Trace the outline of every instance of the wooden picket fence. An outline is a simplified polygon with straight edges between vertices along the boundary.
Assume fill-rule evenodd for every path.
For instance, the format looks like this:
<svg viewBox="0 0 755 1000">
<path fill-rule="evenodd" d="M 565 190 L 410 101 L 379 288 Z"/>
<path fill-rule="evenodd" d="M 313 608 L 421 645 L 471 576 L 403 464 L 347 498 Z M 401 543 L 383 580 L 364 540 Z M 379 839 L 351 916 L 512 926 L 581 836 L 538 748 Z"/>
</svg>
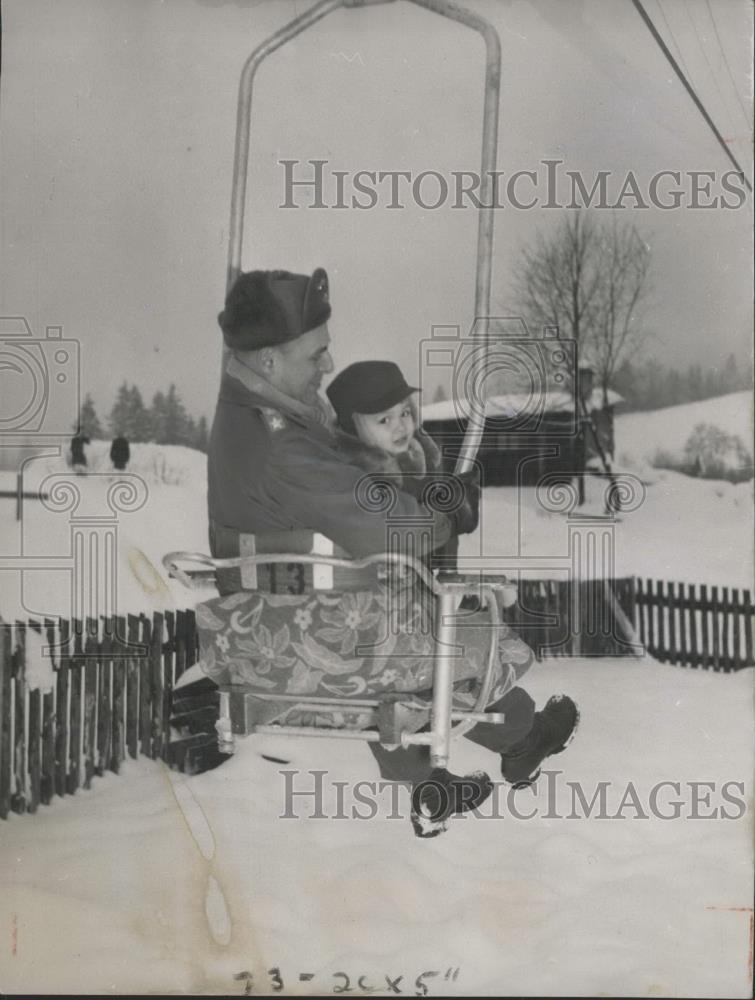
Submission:
<svg viewBox="0 0 755 1000">
<path fill-rule="evenodd" d="M 171 740 L 173 685 L 197 657 L 197 635 L 193 610 L 82 621 L 30 622 L 0 625 L 0 818 L 6 818 L 9 812 L 35 812 L 39 804 L 49 804 L 53 797 L 73 794 L 80 788 L 89 788 L 94 776 L 110 771 L 118 773 L 124 760 L 142 755 L 184 768 L 192 750 L 206 748 L 213 736 L 187 734 L 183 739 Z M 35 647 L 51 660 L 55 681 L 49 691 L 27 685 L 26 676 L 32 633 Z"/>
<path fill-rule="evenodd" d="M 210 680 L 195 682 L 174 695 L 174 686 L 186 669 L 197 661 L 198 641 L 194 611 L 189 610 L 95 620 L 0 623 L 0 820 L 12 813 L 35 812 L 39 805 L 90 786 L 94 776 L 119 772 L 124 761 L 143 755 L 187 771 L 205 770 L 221 762 L 214 725 L 218 715 L 219 692 Z M 755 617 L 750 591 L 629 578 L 610 581 L 611 592 L 649 654 L 662 661 L 727 672 L 753 665 L 753 624 Z M 575 584 L 556 580 L 521 580 L 518 602 L 503 615 L 539 657 L 625 655 L 632 651 L 602 581 Z M 55 683 L 48 690 L 27 684 L 31 635 L 38 654 L 50 658 Z"/>
<path fill-rule="evenodd" d="M 533 650 L 538 658 L 573 656 L 616 656 L 632 653 L 631 645 L 608 597 L 602 580 L 577 582 L 553 579 L 539 580 L 523 579 L 517 582 L 518 603 L 504 611 L 503 617 Z M 635 617 L 635 582 L 633 578 L 612 580 L 608 582 L 614 598 L 629 622 L 633 622 Z"/>
<path fill-rule="evenodd" d="M 649 654 L 660 661 L 727 672 L 754 665 L 753 652 L 753 625 L 755 612 L 751 590 L 638 579 L 636 583 L 636 618 L 638 633 Z"/>
<path fill-rule="evenodd" d="M 669 582 L 636 578 L 610 580 L 611 590 L 625 616 L 634 626 L 637 638 L 648 654 L 662 662 L 727 672 L 755 665 L 753 654 L 753 632 L 755 613 L 750 590 Z M 539 656 L 618 656 L 631 651 L 622 628 L 606 595 L 602 581 L 576 583 L 554 580 L 519 582 L 519 603 L 503 615 Z"/>
</svg>

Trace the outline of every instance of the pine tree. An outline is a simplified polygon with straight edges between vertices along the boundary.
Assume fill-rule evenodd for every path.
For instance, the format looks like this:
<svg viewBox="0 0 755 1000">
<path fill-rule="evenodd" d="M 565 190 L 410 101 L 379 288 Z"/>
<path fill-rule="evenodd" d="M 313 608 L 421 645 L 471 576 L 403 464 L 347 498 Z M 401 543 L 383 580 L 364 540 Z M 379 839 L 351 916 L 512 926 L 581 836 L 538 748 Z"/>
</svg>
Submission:
<svg viewBox="0 0 755 1000">
<path fill-rule="evenodd" d="M 174 384 L 170 384 L 167 394 L 160 391 L 155 393 L 149 413 L 151 437 L 157 444 L 178 444 L 193 447 L 197 431 L 196 425 L 187 413 Z"/>
<path fill-rule="evenodd" d="M 166 400 L 165 395 L 161 390 L 154 394 L 150 410 L 150 423 L 151 433 L 150 437 L 152 441 L 161 444 L 167 443 L 166 432 L 167 423 Z"/>
<path fill-rule="evenodd" d="M 737 391 L 741 386 L 741 378 L 738 366 L 734 356 L 731 352 L 726 359 L 723 371 L 723 393 L 729 393 Z"/>
<path fill-rule="evenodd" d="M 689 401 L 696 401 L 701 400 L 704 396 L 704 385 L 702 369 L 699 364 L 689 365 L 687 377 L 689 396 Z"/>
<path fill-rule="evenodd" d="M 204 415 L 200 417 L 196 427 L 194 442 L 194 447 L 200 451 L 206 453 L 208 449 L 209 437 L 206 417 Z"/>
<path fill-rule="evenodd" d="M 192 441 L 190 422 L 184 406 L 173 383 L 172 383 L 165 398 L 166 410 L 165 435 L 166 443 L 190 445 Z"/>
<path fill-rule="evenodd" d="M 194 447 L 196 436 L 196 424 L 192 417 L 187 416 L 183 435 L 184 439 L 181 443 L 189 447 Z"/>
<path fill-rule="evenodd" d="M 111 436 L 123 436 L 133 442 L 141 442 L 149 440 L 151 436 L 151 423 L 149 413 L 145 407 L 140 391 L 136 385 L 129 386 L 124 382 L 119 388 L 114 406 L 111 411 L 109 420 Z"/>
<path fill-rule="evenodd" d="M 151 439 L 151 422 L 149 412 L 145 407 L 141 393 L 137 386 L 133 384 L 128 395 L 129 408 L 128 423 L 128 430 L 125 435 L 130 441 L 143 442 Z"/>
<path fill-rule="evenodd" d="M 87 393 L 80 410 L 79 421 L 79 427 L 80 433 L 88 437 L 92 440 L 97 439 L 102 439 L 104 435 L 99 419 L 97 415 L 91 394 Z"/>
<path fill-rule="evenodd" d="M 118 390 L 115 402 L 111 410 L 109 418 L 110 434 L 114 437 L 123 435 L 128 437 L 127 432 L 128 417 L 130 405 L 129 388 L 125 380 Z"/>
</svg>

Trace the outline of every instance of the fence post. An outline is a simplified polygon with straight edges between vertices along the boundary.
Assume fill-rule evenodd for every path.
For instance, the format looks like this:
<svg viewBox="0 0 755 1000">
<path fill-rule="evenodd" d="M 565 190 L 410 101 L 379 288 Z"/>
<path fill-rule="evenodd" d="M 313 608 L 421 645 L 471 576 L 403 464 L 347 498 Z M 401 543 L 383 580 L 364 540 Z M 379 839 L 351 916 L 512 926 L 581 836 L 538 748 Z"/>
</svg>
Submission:
<svg viewBox="0 0 755 1000">
<path fill-rule="evenodd" d="M 55 747 L 55 790 L 57 795 L 64 796 L 67 792 L 69 720 L 69 684 L 70 676 L 69 663 L 66 652 L 70 647 L 71 621 L 61 620 L 59 630 L 60 654 L 57 666 L 56 689 L 56 724 Z"/>
<path fill-rule="evenodd" d="M 46 805 L 50 803 L 54 794 L 55 774 L 55 715 L 53 690 L 44 691 L 42 702 L 42 751 L 40 797 L 41 802 Z"/>
<path fill-rule="evenodd" d="M 21 814 L 27 810 L 27 773 L 26 746 L 27 694 L 25 673 L 26 657 L 25 626 L 17 621 L 13 629 L 14 640 L 12 657 L 14 684 L 14 749 L 13 756 L 15 787 L 11 800 L 11 810 Z"/>
<path fill-rule="evenodd" d="M 141 619 L 142 633 L 140 639 L 142 647 L 146 647 L 139 661 L 140 689 L 140 745 L 141 755 L 152 757 L 151 711 L 152 697 L 149 652 L 152 639 L 152 627 L 150 619 L 142 614 Z"/>
<path fill-rule="evenodd" d="M 695 668 L 699 667 L 702 660 L 699 639 L 698 619 L 699 601 L 697 594 L 697 588 L 695 584 L 688 584 L 687 589 L 689 612 L 690 664 Z"/>
<path fill-rule="evenodd" d="M 187 641 L 186 644 L 187 656 L 186 667 L 192 666 L 198 662 L 199 656 L 199 639 L 196 624 L 196 617 L 194 609 L 187 609 L 185 613 L 185 617 Z"/>
<path fill-rule="evenodd" d="M 39 688 L 35 688 L 29 692 L 28 704 L 29 708 L 28 748 L 29 791 L 28 812 L 35 813 L 40 802 L 41 782 L 41 743 L 42 739 L 41 716 L 41 694 Z"/>
<path fill-rule="evenodd" d="M 665 589 L 663 581 L 656 580 L 656 600 L 658 616 L 657 622 L 658 628 L 658 637 L 657 654 L 662 663 L 668 660 L 668 651 L 666 643 L 665 608 Z"/>
<path fill-rule="evenodd" d="M 744 630 L 745 646 L 745 665 L 750 666 L 755 665 L 755 661 L 753 658 L 753 631 L 755 627 L 755 616 L 753 612 L 751 592 L 748 588 L 743 591 L 743 597 L 746 610 L 745 613 L 745 626 Z"/>
<path fill-rule="evenodd" d="M 81 785 L 82 709 L 82 697 L 83 635 L 84 621 L 74 618 L 73 625 L 73 640 L 74 646 L 73 657 L 69 659 L 70 675 L 70 718 L 67 789 L 70 794 L 74 794 Z"/>
<path fill-rule="evenodd" d="M 139 672 L 137 655 L 131 647 L 137 645 L 139 640 L 140 622 L 138 615 L 129 614 L 127 618 L 127 641 L 130 649 L 126 664 L 126 744 L 129 756 L 134 760 L 138 755 L 139 705 Z"/>
<path fill-rule="evenodd" d="M 729 639 L 730 627 L 732 620 L 732 612 L 730 600 L 730 592 L 728 587 L 723 587 L 721 601 L 721 633 L 720 637 L 721 649 L 721 667 L 726 672 L 730 671 L 732 667 L 732 657 L 730 653 Z"/>
<path fill-rule="evenodd" d="M 639 620 L 641 613 L 641 609 L 638 603 L 638 589 L 639 579 L 635 577 L 630 577 L 627 582 L 626 591 L 627 606 L 625 610 L 629 618 L 635 625 L 635 629 L 642 647 L 643 655 L 645 651 L 645 642 L 639 626 Z"/>
<path fill-rule="evenodd" d="M 170 741 L 170 722 L 173 686 L 174 682 L 176 656 L 176 620 L 174 612 L 165 610 L 165 618 L 167 633 L 167 642 L 163 648 L 162 667 L 163 694 L 161 723 L 162 741 L 162 757 L 163 761 L 168 761 L 168 749 Z"/>
<path fill-rule="evenodd" d="M 656 649 L 656 633 L 654 607 L 654 594 L 652 581 L 647 577 L 644 586 L 644 601 L 646 609 L 647 630 L 646 639 L 646 649 L 650 655 L 655 655 Z"/>
<path fill-rule="evenodd" d="M 636 577 L 634 583 L 634 591 L 636 603 L 636 617 L 637 627 L 640 639 L 646 652 L 648 651 L 648 629 L 647 625 L 648 609 L 642 577 Z"/>
<path fill-rule="evenodd" d="M 711 605 L 712 627 L 712 646 L 713 664 L 714 670 L 718 671 L 721 668 L 719 650 L 720 652 L 720 630 L 718 614 L 719 609 L 718 594 L 718 587 L 714 585 L 711 589 Z"/>
<path fill-rule="evenodd" d="M 152 686 L 152 718 L 151 722 L 152 740 L 152 755 L 154 759 L 162 758 L 164 753 L 162 724 L 163 714 L 163 702 L 164 692 L 163 687 L 162 654 L 164 638 L 163 633 L 163 613 L 155 612 L 153 616 L 152 633 L 152 640 L 149 650 L 149 661 Z"/>
<path fill-rule="evenodd" d="M 700 605 L 701 627 L 702 650 L 701 667 L 705 669 L 712 664 L 712 658 L 710 657 L 708 612 L 709 606 L 707 586 L 703 584 L 700 587 Z"/>
<path fill-rule="evenodd" d="M 100 655 L 97 666 L 98 685 L 97 728 L 97 752 L 96 773 L 101 776 L 109 769 L 112 753 L 112 667 L 116 625 L 114 616 L 109 616 L 102 621 L 104 630 L 100 650 Z"/>
<path fill-rule="evenodd" d="M 667 595 L 668 619 L 669 631 L 668 638 L 670 657 L 670 662 L 677 665 L 680 661 L 677 639 L 676 620 L 676 584 L 672 581 L 667 582 Z"/>
<path fill-rule="evenodd" d="M 124 707 L 125 685 L 125 657 L 127 649 L 124 639 L 126 635 L 125 619 L 119 615 L 116 619 L 116 636 L 114 646 L 114 656 L 112 665 L 113 685 L 112 741 L 111 750 L 110 770 L 117 774 L 120 770 L 120 765 L 124 757 Z"/>
<path fill-rule="evenodd" d="M 97 736 L 97 665 L 101 649 L 98 639 L 98 619 L 87 618 L 87 628 L 84 649 L 83 674 L 84 694 L 83 741 L 84 773 L 84 788 L 89 789 L 95 772 Z"/>
<path fill-rule="evenodd" d="M 176 613 L 175 620 L 175 632 L 176 650 L 174 676 L 174 684 L 177 683 L 187 666 L 187 649 L 186 645 L 187 627 L 187 612 L 178 610 Z"/>
<path fill-rule="evenodd" d="M 681 661 L 685 666 L 692 666 L 688 641 L 687 637 L 689 616 L 690 612 L 687 587 L 684 582 L 678 582 L 677 585 L 679 616 L 679 645 Z"/>
<path fill-rule="evenodd" d="M 12 744 L 11 721 L 11 677 L 12 663 L 11 640 L 11 626 L 0 621 L 0 819 L 7 819 L 10 808 L 11 770 L 12 757 L 11 750 Z"/>
</svg>

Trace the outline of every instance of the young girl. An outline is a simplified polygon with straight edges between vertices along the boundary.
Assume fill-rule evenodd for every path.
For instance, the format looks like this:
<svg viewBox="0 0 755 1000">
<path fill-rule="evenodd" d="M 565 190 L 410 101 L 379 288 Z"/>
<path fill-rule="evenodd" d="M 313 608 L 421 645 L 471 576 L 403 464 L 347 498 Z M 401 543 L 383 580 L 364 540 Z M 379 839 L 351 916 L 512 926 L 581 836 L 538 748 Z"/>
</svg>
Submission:
<svg viewBox="0 0 755 1000">
<path fill-rule="evenodd" d="M 358 466 L 368 471 L 402 475 L 407 489 L 423 475 L 439 471 L 442 467 L 440 451 L 431 438 L 422 431 L 415 394 L 420 390 L 407 384 L 399 367 L 390 361 L 364 361 L 350 365 L 333 380 L 326 391 L 335 412 L 341 450 Z"/>
<path fill-rule="evenodd" d="M 402 475 L 402 488 L 417 493 L 411 486 L 441 469 L 441 455 L 435 443 L 422 431 L 414 394 L 420 390 L 407 384 L 398 366 L 389 361 L 369 361 L 352 364 L 335 378 L 325 391 L 335 411 L 340 445 L 354 464 L 368 471 Z M 574 730 L 579 714 L 570 699 L 551 699 L 544 711 L 536 715 L 531 738 L 524 733 L 516 745 L 509 745 L 494 725 L 483 722 L 466 734 L 469 739 L 501 754 L 501 775 L 512 784 L 527 784 L 546 754 L 561 752 Z M 454 705 L 470 708 L 474 705 L 491 640 L 490 620 L 477 598 L 470 595 L 460 604 L 467 614 L 463 635 L 464 651 L 455 668 Z M 497 627 L 498 659 L 488 711 L 509 711 L 512 703 L 530 704 L 531 698 L 515 686 L 534 660 L 533 651 L 502 621 Z M 493 786 L 484 771 L 461 780 L 442 771 L 433 771 L 430 780 L 471 783 L 474 806 L 485 800 Z M 427 820 L 427 803 L 421 800 L 413 800 L 412 821 L 418 836 L 435 836 L 443 827 Z M 384 776 L 390 774 L 392 755 L 418 754 L 417 748 L 391 751 L 370 744 Z M 420 642 L 427 638 L 426 656 L 432 644 L 429 617 L 417 619 Z M 516 588 L 509 588 L 497 599 L 506 607 L 516 601 Z M 431 675 L 418 672 L 414 677 L 415 689 L 421 689 L 420 676 L 431 685 Z M 451 812 L 465 812 L 467 807 L 462 793 L 461 802 L 450 807 Z M 536 736 L 547 750 L 538 755 Z M 413 615 L 415 601 L 406 605 Z M 433 669 L 425 659 L 425 670 Z"/>
</svg>

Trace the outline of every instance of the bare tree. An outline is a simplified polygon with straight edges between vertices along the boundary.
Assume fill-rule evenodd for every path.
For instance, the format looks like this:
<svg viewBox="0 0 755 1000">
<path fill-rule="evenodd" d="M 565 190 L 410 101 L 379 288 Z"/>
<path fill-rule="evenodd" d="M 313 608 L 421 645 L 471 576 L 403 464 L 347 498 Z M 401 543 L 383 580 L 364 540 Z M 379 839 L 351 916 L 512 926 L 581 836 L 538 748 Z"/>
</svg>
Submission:
<svg viewBox="0 0 755 1000">
<path fill-rule="evenodd" d="M 594 215 L 578 210 L 565 214 L 554 233 L 547 237 L 537 232 L 533 245 L 525 249 L 515 275 L 514 292 L 518 307 L 532 329 L 555 324 L 563 336 L 573 339 L 578 345 L 580 361 L 591 366 L 606 399 L 608 389 L 620 365 L 635 356 L 645 336 L 638 312 L 648 290 L 649 250 L 634 226 L 625 225 L 614 216 L 600 223 Z"/>
<path fill-rule="evenodd" d="M 601 270 L 593 328 L 589 337 L 587 356 L 603 394 L 604 406 L 608 403 L 608 390 L 621 363 L 636 355 L 649 335 L 642 321 L 641 308 L 648 291 L 648 278 L 650 262 L 650 250 L 634 226 L 621 226 L 615 214 L 602 228 L 599 250 Z"/>
</svg>

